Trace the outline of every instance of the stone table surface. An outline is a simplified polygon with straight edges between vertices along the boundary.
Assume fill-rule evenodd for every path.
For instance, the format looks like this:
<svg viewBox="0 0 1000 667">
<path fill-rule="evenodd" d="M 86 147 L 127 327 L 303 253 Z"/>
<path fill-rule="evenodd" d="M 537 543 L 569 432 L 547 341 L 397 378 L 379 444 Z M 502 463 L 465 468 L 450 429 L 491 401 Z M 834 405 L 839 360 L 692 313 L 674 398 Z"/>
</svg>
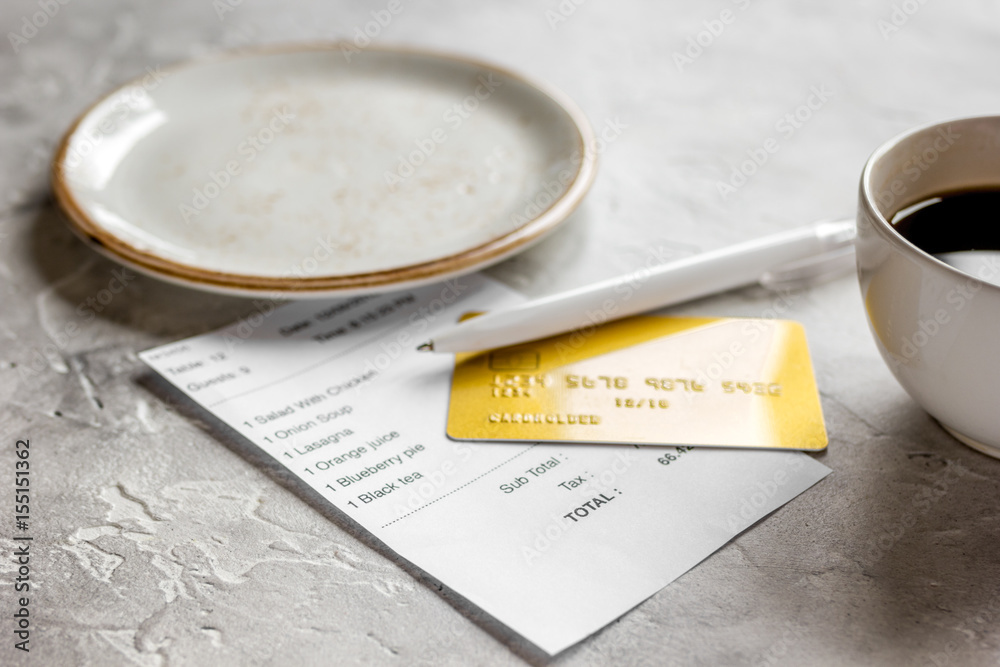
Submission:
<svg viewBox="0 0 1000 667">
<path fill-rule="evenodd" d="M 505 630 L 456 604 L 311 498 L 252 447 L 221 437 L 211 423 L 156 390 L 136 352 L 218 327 L 250 312 L 250 300 L 207 295 L 138 276 L 98 311 L 89 305 L 111 286 L 117 269 L 71 235 L 49 192 L 48 163 L 61 132 L 98 96 L 147 69 L 228 48 L 264 43 L 349 38 L 388 2 L 220 0 L 4 0 L 0 16 L 0 294 L 0 487 L 7 489 L 0 527 L 0 665 L 546 664 L 993 665 L 1000 661 L 1000 463 L 953 440 L 903 392 L 879 357 L 867 327 L 853 276 L 781 294 L 750 287 L 676 309 L 697 315 L 784 316 L 805 324 L 830 437 L 829 451 L 817 457 L 835 472 L 607 628 L 550 660 Z M 584 204 L 560 232 L 489 273 L 532 296 L 633 269 L 651 252 L 678 256 L 853 211 L 860 168 L 876 145 L 916 123 L 997 111 L 1000 100 L 1000 4 L 981 1 L 871 0 L 814 4 L 785 0 L 720 0 L 710 3 L 573 0 L 413 3 L 401 0 L 402 10 L 374 39 L 467 53 L 550 81 L 576 99 L 598 130 L 612 124 L 621 130 L 602 149 L 600 174 Z M 30 438 L 32 474 L 32 652 L 14 649 L 13 469 L 18 438 Z M 778 149 L 732 192 L 719 185 L 770 138 Z"/>
</svg>

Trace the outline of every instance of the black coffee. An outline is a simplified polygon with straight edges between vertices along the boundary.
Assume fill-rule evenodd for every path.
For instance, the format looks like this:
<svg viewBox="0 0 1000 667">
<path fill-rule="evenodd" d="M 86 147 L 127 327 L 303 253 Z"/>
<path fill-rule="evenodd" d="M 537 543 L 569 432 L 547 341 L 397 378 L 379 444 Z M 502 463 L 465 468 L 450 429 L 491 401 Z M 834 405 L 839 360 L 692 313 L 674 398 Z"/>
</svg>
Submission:
<svg viewBox="0 0 1000 667">
<path fill-rule="evenodd" d="M 947 192 L 928 199 L 897 213 L 891 222 L 900 234 L 919 248 L 932 255 L 972 251 L 1000 251 L 1000 189 Z"/>
</svg>

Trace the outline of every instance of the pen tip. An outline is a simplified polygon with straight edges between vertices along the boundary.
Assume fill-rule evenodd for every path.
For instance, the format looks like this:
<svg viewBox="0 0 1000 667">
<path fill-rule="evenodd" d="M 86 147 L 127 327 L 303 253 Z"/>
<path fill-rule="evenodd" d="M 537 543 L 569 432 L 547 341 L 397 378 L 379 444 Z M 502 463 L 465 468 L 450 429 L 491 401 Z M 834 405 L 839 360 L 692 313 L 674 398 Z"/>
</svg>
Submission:
<svg viewBox="0 0 1000 667">
<path fill-rule="evenodd" d="M 433 352 L 434 348 L 433 341 L 429 341 L 417 346 L 417 350 L 421 352 Z"/>
</svg>

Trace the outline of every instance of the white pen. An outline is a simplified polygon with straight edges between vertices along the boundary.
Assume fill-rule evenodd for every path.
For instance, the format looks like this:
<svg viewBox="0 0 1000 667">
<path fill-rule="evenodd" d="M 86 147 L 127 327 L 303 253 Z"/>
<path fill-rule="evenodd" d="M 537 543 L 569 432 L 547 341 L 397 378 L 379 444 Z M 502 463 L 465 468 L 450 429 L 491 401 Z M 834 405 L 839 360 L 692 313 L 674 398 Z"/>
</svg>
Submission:
<svg viewBox="0 0 1000 667">
<path fill-rule="evenodd" d="M 528 302 L 513 308 L 492 312 L 466 320 L 419 346 L 417 350 L 446 353 L 492 349 L 546 337 L 617 319 L 758 282 L 764 274 L 786 265 L 799 265 L 803 262 L 828 255 L 833 251 L 851 246 L 855 235 L 855 223 L 851 220 L 821 222 L 712 251 Z"/>
</svg>

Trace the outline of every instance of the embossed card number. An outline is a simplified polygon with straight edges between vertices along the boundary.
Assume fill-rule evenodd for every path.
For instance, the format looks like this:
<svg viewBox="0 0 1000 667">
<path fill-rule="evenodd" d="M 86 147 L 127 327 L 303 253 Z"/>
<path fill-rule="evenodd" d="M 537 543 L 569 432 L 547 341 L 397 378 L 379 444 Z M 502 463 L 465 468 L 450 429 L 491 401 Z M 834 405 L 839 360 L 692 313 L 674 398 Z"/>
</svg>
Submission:
<svg viewBox="0 0 1000 667">
<path fill-rule="evenodd" d="M 488 353 L 459 355 L 456 362 L 448 424 L 449 437 L 462 440 L 521 440 L 621 444 L 749 447 L 818 450 L 826 447 L 827 438 L 803 328 L 795 322 L 725 318 L 636 317 L 595 328 L 581 343 L 580 334 L 569 334 Z"/>
</svg>

